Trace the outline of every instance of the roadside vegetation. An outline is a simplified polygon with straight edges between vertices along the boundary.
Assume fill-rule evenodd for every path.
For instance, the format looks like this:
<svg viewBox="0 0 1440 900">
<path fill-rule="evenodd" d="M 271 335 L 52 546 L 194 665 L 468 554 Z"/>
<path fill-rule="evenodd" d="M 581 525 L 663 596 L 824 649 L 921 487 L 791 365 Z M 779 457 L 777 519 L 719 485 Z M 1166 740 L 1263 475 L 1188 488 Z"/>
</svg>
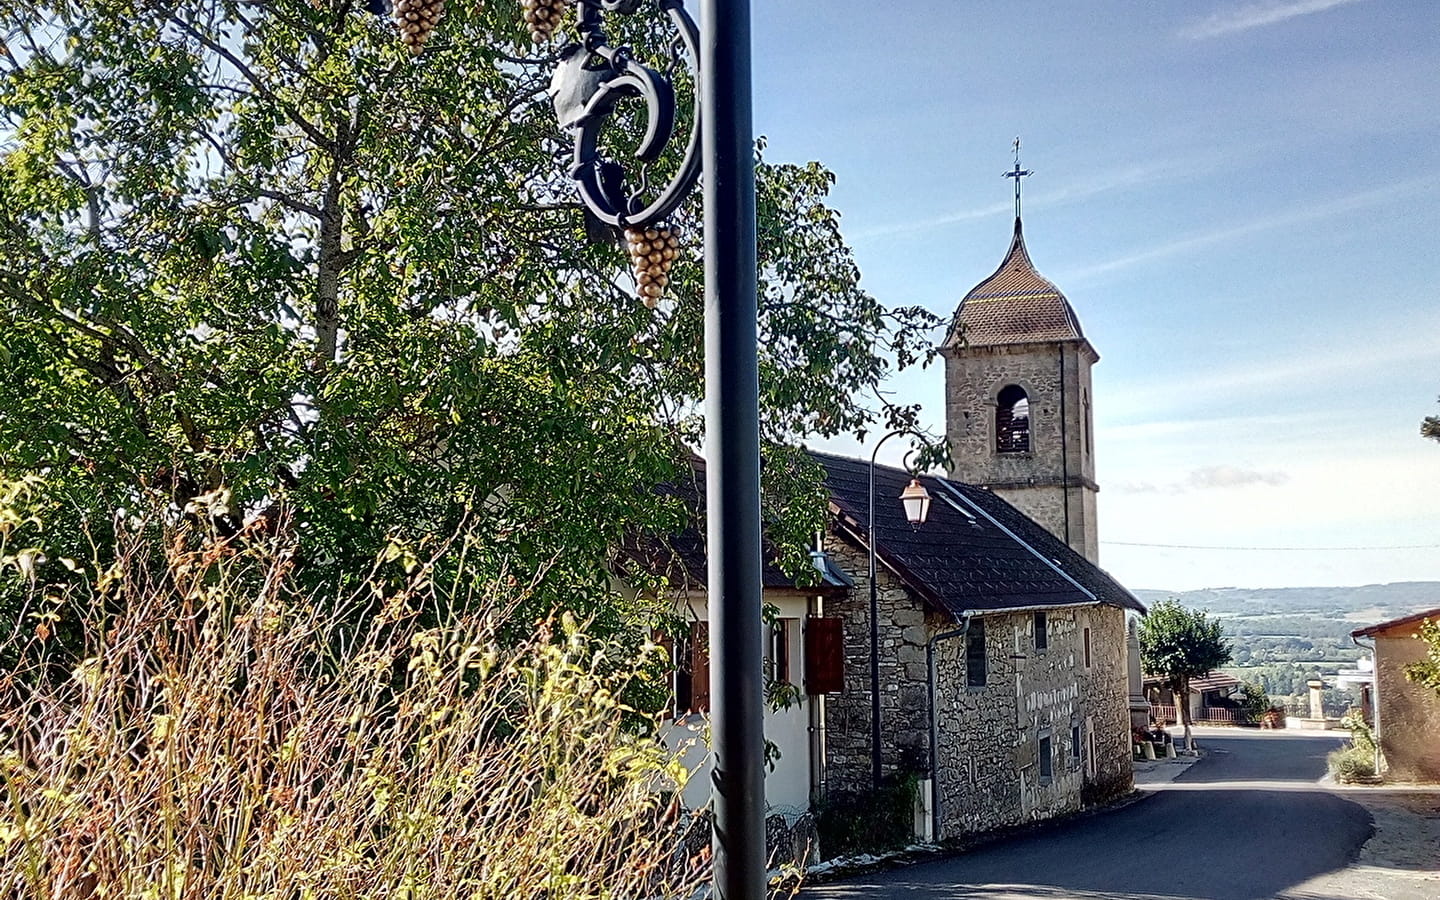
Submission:
<svg viewBox="0 0 1440 900">
<path fill-rule="evenodd" d="M 707 853 L 685 853 L 688 819 L 672 798 L 687 775 L 655 737 L 658 720 L 633 702 L 656 688 L 656 649 L 587 634 L 584 624 L 564 615 L 532 623 L 530 635 L 517 641 L 506 625 L 534 585 L 506 579 L 480 587 L 456 608 L 433 590 L 431 558 L 376 560 L 357 590 L 341 597 L 317 596 L 296 579 L 295 537 L 288 527 L 221 540 L 192 530 L 137 524 L 98 568 L 76 561 L 77 586 L 65 592 L 28 577 L 10 552 L 4 574 L 30 584 L 0 687 L 0 896 L 74 900 L 94 898 L 570 898 L 686 896 L 707 876 Z"/>
</svg>

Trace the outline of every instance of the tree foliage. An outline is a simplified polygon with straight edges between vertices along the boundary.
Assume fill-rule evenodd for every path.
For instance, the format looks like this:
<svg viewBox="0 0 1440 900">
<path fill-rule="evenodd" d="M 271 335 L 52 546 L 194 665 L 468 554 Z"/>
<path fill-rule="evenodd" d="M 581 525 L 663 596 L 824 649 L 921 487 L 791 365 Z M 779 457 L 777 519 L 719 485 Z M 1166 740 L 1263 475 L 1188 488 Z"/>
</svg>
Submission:
<svg viewBox="0 0 1440 900">
<path fill-rule="evenodd" d="M 1407 664 L 1404 670 L 1406 679 L 1434 690 L 1440 696 L 1440 621 L 1425 617 L 1413 637 L 1425 643 L 1426 647 L 1426 655 L 1424 659 Z"/>
<path fill-rule="evenodd" d="M 653 312 L 635 301 L 621 249 L 591 242 L 567 175 L 569 145 L 556 128 L 544 91 L 553 61 L 532 50 L 514 3 L 453 5 L 423 57 L 411 58 L 389 24 L 348 0 L 11 0 L 0 11 L 0 369 L 0 475 L 43 478 L 44 536 L 49 560 L 92 557 L 80 538 L 157 505 L 204 519 L 224 539 L 285 508 L 296 524 L 301 573 L 314 585 L 342 585 L 389 546 L 401 559 L 429 540 L 467 533 L 436 566 L 532 584 L 531 603 L 606 616 L 617 610 L 606 558 L 623 534 L 675 531 L 687 514 L 651 489 L 678 474 L 703 439 L 702 298 L 698 199 L 676 217 L 688 248 L 672 270 L 671 298 Z M 888 309 L 866 293 L 827 196 L 835 177 L 820 164 L 773 164 L 757 155 L 761 293 L 761 387 L 768 523 L 777 543 L 798 552 L 824 511 L 815 471 L 788 449 L 802 437 L 914 424 L 915 408 L 883 402 L 873 389 L 896 366 L 928 361 L 932 316 L 917 308 Z M 664 68 L 669 43 L 638 24 L 622 36 L 640 58 Z"/>
<path fill-rule="evenodd" d="M 1164 678 L 1175 688 L 1180 687 L 1182 680 L 1200 676 L 1230 661 L 1230 647 L 1224 636 L 1220 620 L 1211 618 L 1203 611 L 1188 609 L 1172 599 L 1154 604 L 1141 622 L 1139 631 L 1142 665 L 1147 674 Z"/>
</svg>

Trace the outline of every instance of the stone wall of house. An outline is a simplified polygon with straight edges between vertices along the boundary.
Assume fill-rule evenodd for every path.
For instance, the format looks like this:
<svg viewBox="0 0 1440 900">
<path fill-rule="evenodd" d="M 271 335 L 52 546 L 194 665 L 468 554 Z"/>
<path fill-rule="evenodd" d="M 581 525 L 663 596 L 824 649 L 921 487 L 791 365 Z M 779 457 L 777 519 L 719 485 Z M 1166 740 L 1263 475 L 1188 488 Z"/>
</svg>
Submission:
<svg viewBox="0 0 1440 900">
<path fill-rule="evenodd" d="M 1069 544 L 1093 562 L 1098 558 L 1098 534 L 1095 516 L 1095 481 L 1091 368 L 1098 358 L 1087 341 L 1063 343 L 970 347 L 946 351 L 946 422 L 952 461 L 951 477 L 969 483 L 988 486 L 1064 541 L 1066 491 L 1069 495 Z M 995 414 L 999 392 L 1012 383 L 1024 389 L 1029 400 L 1030 452 L 1001 454 L 995 451 Z"/>
<path fill-rule="evenodd" d="M 923 606 L 882 565 L 876 578 L 880 629 L 879 652 L 882 773 L 888 776 L 928 769 L 928 705 L 925 648 L 931 629 Z M 832 793 L 868 789 L 872 783 L 868 552 L 832 535 L 825 545 L 834 562 L 856 582 L 847 597 L 826 599 L 825 614 L 845 618 L 844 692 L 826 696 L 826 791 Z"/>
<path fill-rule="evenodd" d="M 1425 659 L 1426 643 L 1412 637 L 1415 628 L 1414 623 L 1376 635 L 1376 694 L 1379 705 L 1379 733 L 1387 780 L 1413 782 L 1440 782 L 1440 699 L 1431 688 L 1406 680 L 1403 669 L 1405 665 Z"/>
<path fill-rule="evenodd" d="M 1048 647 L 1042 651 L 1035 648 L 1035 614 L 1013 613 L 985 616 L 987 674 L 985 687 L 967 687 L 964 638 L 937 644 L 937 719 L 939 724 L 937 794 L 944 838 L 1058 816 L 1128 791 L 1132 787 L 1125 659 L 1124 612 L 1104 606 L 1047 611 Z M 1048 777 L 1041 774 L 1041 738 L 1048 736 L 1052 770 Z M 1090 667 L 1084 665 L 1084 629 L 1090 628 Z"/>
</svg>

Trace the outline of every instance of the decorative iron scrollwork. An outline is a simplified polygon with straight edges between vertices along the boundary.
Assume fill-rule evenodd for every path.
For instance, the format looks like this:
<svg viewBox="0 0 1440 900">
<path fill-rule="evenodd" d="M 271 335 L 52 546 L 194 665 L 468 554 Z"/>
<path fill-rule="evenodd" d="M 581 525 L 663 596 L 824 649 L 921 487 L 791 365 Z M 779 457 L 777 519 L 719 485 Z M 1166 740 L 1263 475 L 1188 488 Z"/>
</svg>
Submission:
<svg viewBox="0 0 1440 900">
<path fill-rule="evenodd" d="M 552 101 L 561 127 L 572 133 L 574 150 L 571 171 L 587 209 L 603 223 L 617 229 L 643 229 L 661 224 L 687 197 L 700 175 L 700 123 L 698 95 L 685 153 L 675 173 L 653 198 L 647 198 L 648 178 L 642 178 L 638 186 L 632 185 L 624 165 L 604 157 L 599 138 L 620 100 L 636 97 L 644 103 L 647 126 L 632 155 L 644 166 L 659 159 L 674 137 L 676 110 L 674 87 L 668 76 L 636 61 L 627 47 L 610 47 L 603 29 L 604 13 L 635 14 L 646 0 L 580 0 L 576 28 L 579 40 L 562 48 L 551 86 Z M 658 8 L 668 17 L 693 60 L 699 61 L 698 29 L 680 0 L 658 0 Z"/>
</svg>

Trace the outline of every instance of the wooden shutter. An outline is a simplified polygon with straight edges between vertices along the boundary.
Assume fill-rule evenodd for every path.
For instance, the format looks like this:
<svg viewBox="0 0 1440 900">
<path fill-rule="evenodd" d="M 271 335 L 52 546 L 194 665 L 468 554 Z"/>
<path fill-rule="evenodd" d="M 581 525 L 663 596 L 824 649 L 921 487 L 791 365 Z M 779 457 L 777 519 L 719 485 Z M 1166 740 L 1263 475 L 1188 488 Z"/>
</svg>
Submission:
<svg viewBox="0 0 1440 900">
<path fill-rule="evenodd" d="M 843 619 L 836 617 L 810 617 L 806 619 L 805 638 L 805 689 L 808 694 L 838 693 L 843 691 L 844 673 L 844 640 Z"/>
<path fill-rule="evenodd" d="M 690 700 L 689 709 L 694 712 L 708 712 L 710 708 L 710 696 L 708 622 L 694 622 L 691 626 L 690 655 Z"/>
</svg>

